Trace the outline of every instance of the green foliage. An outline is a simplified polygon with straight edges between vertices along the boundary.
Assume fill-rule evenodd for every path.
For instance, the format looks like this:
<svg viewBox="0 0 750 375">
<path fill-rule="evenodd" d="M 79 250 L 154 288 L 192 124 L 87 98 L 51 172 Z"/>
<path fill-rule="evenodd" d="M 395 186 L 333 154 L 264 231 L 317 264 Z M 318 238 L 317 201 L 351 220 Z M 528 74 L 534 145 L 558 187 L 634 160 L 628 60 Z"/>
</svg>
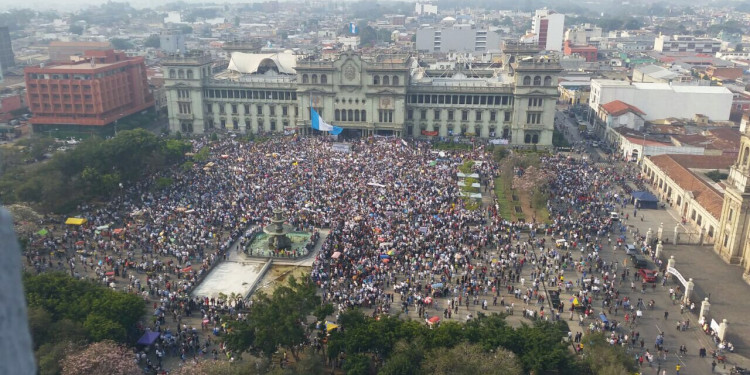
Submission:
<svg viewBox="0 0 750 375">
<path fill-rule="evenodd" d="M 445 375 L 463 375 L 486 374 L 509 375 L 522 375 L 522 369 L 516 358 L 515 354 L 507 350 L 500 348 L 493 351 L 486 351 L 480 345 L 463 342 L 452 348 L 440 347 L 433 350 L 428 354 L 429 360 L 422 362 L 422 371 L 424 374 Z"/>
<path fill-rule="evenodd" d="M 41 209 L 59 212 L 64 212 L 75 207 L 78 202 L 88 199 L 106 196 L 119 189 L 119 184 L 138 180 L 151 173 L 182 161 L 185 153 L 192 147 L 188 141 L 158 138 L 153 134 L 142 129 L 120 131 L 116 137 L 105 140 L 97 137 L 92 137 L 81 142 L 73 149 L 63 153 L 56 153 L 46 162 L 29 165 L 17 164 L 27 156 L 34 157 L 48 152 L 52 139 L 46 137 L 29 139 L 22 142 L 23 150 L 8 151 L 14 158 L 6 164 L 12 169 L 13 173 L 5 173 L 0 176 L 0 193 L 5 203 L 24 201 L 38 204 Z"/>
<path fill-rule="evenodd" d="M 515 329 L 509 325 L 501 315 L 483 316 L 466 323 L 446 322 L 433 329 L 414 321 L 401 319 L 397 317 L 381 316 L 379 320 L 365 316 L 360 311 L 349 311 L 341 314 L 339 320 L 342 330 L 332 332 L 329 338 L 328 355 L 333 358 L 344 352 L 352 371 L 362 371 L 371 365 L 371 358 L 381 358 L 385 360 L 382 369 L 383 374 L 418 373 L 416 369 L 420 368 L 420 373 L 465 373 L 463 369 L 452 362 L 461 362 L 456 358 L 463 358 L 476 365 L 465 368 L 481 368 L 480 363 L 489 362 L 508 370 L 508 374 L 557 372 L 563 374 L 576 374 L 580 367 L 563 341 L 567 334 L 567 324 L 541 321 Z M 450 358 L 452 360 L 439 362 L 436 357 Z M 452 352 L 450 348 L 460 348 Z M 474 373 L 491 373 L 482 371 Z"/>
<path fill-rule="evenodd" d="M 192 169 L 194 166 L 194 162 L 189 161 L 185 161 L 181 166 L 181 169 L 186 172 L 192 170 Z"/>
<path fill-rule="evenodd" d="M 570 147 L 570 143 L 568 141 L 564 136 L 559 130 L 555 129 L 553 133 L 553 137 L 552 142 L 554 147 Z"/>
<path fill-rule="evenodd" d="M 73 33 L 71 34 L 82 35 L 84 31 L 84 29 L 81 25 L 75 24 L 71 24 L 69 28 L 69 32 Z"/>
<path fill-rule="evenodd" d="M 469 174 L 473 173 L 473 167 L 475 163 L 475 162 L 471 160 L 466 160 L 462 165 L 458 167 L 459 171 L 465 174 Z"/>
<path fill-rule="evenodd" d="M 637 370 L 636 364 L 633 358 L 620 346 L 614 346 L 609 344 L 604 334 L 600 333 L 587 334 L 583 339 L 584 349 L 584 358 L 583 363 L 592 373 L 599 374 L 626 375 L 631 373 Z"/>
<path fill-rule="evenodd" d="M 218 134 L 214 133 L 212 133 L 210 137 L 210 140 L 214 142 L 218 141 L 219 139 Z"/>
<path fill-rule="evenodd" d="M 512 180 L 512 169 L 510 172 L 510 180 L 506 173 L 495 179 L 495 193 L 497 197 L 498 210 L 498 214 L 503 218 L 507 219 L 511 219 L 512 212 L 511 209 L 511 203 L 512 199 L 510 188 L 510 184 Z"/>
<path fill-rule="evenodd" d="M 110 41 L 115 50 L 129 50 L 134 48 L 134 46 L 129 40 L 121 38 L 112 38 Z"/>
<path fill-rule="evenodd" d="M 316 287 L 308 277 L 304 276 L 299 281 L 291 275 L 286 285 L 278 286 L 270 296 L 264 293 L 260 292 L 255 295 L 253 307 L 249 314 L 246 322 L 232 322 L 226 341 L 227 347 L 234 351 L 240 352 L 249 351 L 261 354 L 269 359 L 280 347 L 287 348 L 298 361 L 299 345 L 305 341 L 307 336 L 306 319 L 320 304 L 320 298 L 316 293 Z"/>
<path fill-rule="evenodd" d="M 61 373 L 62 369 L 60 362 L 64 359 L 67 353 L 72 351 L 76 348 L 73 343 L 69 341 L 62 341 L 58 342 L 45 343 L 36 350 L 35 355 L 37 362 L 39 373 L 39 375 L 56 375 Z"/>
<path fill-rule="evenodd" d="M 48 342 L 77 341 L 82 338 L 95 341 L 110 339 L 125 343 L 130 333 L 130 338 L 134 337 L 136 324 L 145 312 L 144 302 L 138 296 L 114 291 L 90 282 L 77 280 L 62 273 L 45 273 L 38 275 L 24 275 L 24 283 L 30 314 L 30 325 L 38 347 Z M 43 325 L 48 325 L 48 332 L 41 332 Z M 83 328 L 86 334 L 81 334 Z"/>
<path fill-rule="evenodd" d="M 163 177 L 158 177 L 156 181 L 156 187 L 160 189 L 162 189 L 168 187 L 172 185 L 173 181 L 171 178 Z"/>
<path fill-rule="evenodd" d="M 193 33 L 193 29 L 191 26 L 187 25 L 181 25 L 180 24 L 179 29 L 183 35 L 188 35 Z"/>
<path fill-rule="evenodd" d="M 728 175 L 729 174 L 721 172 L 718 170 L 714 170 L 705 173 L 706 177 L 707 177 L 713 181 L 716 182 L 727 179 Z"/>
<path fill-rule="evenodd" d="M 207 161 L 207 160 L 210 155 L 210 151 L 209 147 L 203 147 L 192 157 L 195 162 L 197 162 L 201 163 Z"/>
<path fill-rule="evenodd" d="M 349 356 L 345 359 L 342 367 L 345 373 L 349 375 L 368 375 L 372 372 L 370 371 L 372 365 L 369 356 L 362 354 L 354 354 Z"/>
<path fill-rule="evenodd" d="M 159 48 L 160 46 L 160 36 L 156 34 L 151 35 L 145 39 L 143 43 L 144 47 Z"/>
</svg>

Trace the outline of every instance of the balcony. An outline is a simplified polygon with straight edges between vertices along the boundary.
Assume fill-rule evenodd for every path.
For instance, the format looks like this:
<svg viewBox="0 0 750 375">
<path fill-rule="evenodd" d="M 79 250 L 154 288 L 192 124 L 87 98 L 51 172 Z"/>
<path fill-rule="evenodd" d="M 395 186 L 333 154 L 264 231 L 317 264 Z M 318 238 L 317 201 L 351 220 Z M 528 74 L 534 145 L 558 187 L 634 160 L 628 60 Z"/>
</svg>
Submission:
<svg viewBox="0 0 750 375">
<path fill-rule="evenodd" d="M 180 120 L 192 120 L 194 119 L 194 115 L 192 114 L 177 114 L 176 117 Z"/>
</svg>

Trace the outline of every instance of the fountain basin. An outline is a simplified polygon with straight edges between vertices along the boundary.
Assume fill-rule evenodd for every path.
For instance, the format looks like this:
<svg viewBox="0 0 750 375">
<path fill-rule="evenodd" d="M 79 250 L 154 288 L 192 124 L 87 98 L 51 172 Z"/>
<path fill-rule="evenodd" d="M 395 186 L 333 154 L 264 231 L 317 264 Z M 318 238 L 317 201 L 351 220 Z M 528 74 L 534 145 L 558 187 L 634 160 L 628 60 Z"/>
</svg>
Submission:
<svg viewBox="0 0 750 375">
<path fill-rule="evenodd" d="M 274 250 L 273 246 L 269 246 L 269 241 L 274 237 L 266 233 L 260 233 L 255 236 L 247 247 L 246 252 L 247 256 L 256 257 L 297 257 L 307 255 L 306 245 L 311 242 L 312 233 L 306 232 L 288 232 L 285 237 L 289 238 L 291 243 L 289 249 L 278 250 Z"/>
</svg>

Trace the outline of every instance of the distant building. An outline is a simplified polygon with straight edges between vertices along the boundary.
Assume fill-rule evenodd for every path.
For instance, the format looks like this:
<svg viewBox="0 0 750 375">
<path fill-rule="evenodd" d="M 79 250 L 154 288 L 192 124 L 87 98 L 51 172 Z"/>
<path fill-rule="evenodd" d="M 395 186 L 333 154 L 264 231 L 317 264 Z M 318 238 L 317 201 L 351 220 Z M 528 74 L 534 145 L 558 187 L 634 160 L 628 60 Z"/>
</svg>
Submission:
<svg viewBox="0 0 750 375">
<path fill-rule="evenodd" d="M 501 138 L 511 145 L 551 147 L 557 92 L 557 77 L 562 69 L 556 60 L 544 57 L 503 55 L 504 72 L 496 69 L 444 69 L 433 70 L 422 67 L 410 55 L 364 55 L 347 50 L 326 60 L 309 58 L 302 60 L 288 53 L 266 54 L 233 53 L 228 70 L 215 75 L 211 73 L 212 58 L 204 56 L 175 56 L 163 62 L 167 92 L 170 131 L 191 134 L 222 132 L 281 134 L 285 132 L 312 133 L 310 122 L 310 106 L 314 108 L 326 122 L 343 128 L 346 136 L 386 135 L 419 137 L 456 136 L 491 138 Z M 506 46 L 506 51 L 534 52 L 539 49 Z"/>
<path fill-rule="evenodd" d="M 552 51 L 561 51 L 563 47 L 564 29 L 564 22 L 565 18 L 564 14 L 557 13 L 547 9 L 536 10 L 532 20 L 532 31 L 536 42 L 542 49 Z"/>
<path fill-rule="evenodd" d="M 499 33 L 495 32 L 495 29 L 488 29 L 476 28 L 471 25 L 465 24 L 455 24 L 455 25 L 435 27 L 424 27 L 417 30 L 416 40 L 417 50 L 424 52 L 475 52 L 500 51 L 501 38 Z"/>
<path fill-rule="evenodd" d="M 587 45 L 591 44 L 593 40 L 597 40 L 602 38 L 602 29 L 596 25 L 586 24 L 574 26 L 565 32 L 565 40 L 568 41 L 573 45 Z"/>
<path fill-rule="evenodd" d="M 82 56 L 87 51 L 101 51 L 111 49 L 114 47 L 108 42 L 73 42 L 53 41 L 48 45 L 48 50 L 50 61 L 54 63 L 66 63 L 72 61 L 71 56 Z"/>
<path fill-rule="evenodd" d="M 572 45 L 570 40 L 566 40 L 564 47 L 564 55 L 568 56 L 571 55 L 578 55 L 584 58 L 588 62 L 596 62 L 598 55 L 598 50 L 596 47 L 588 45 Z"/>
<path fill-rule="evenodd" d="M 660 52 L 689 52 L 713 54 L 721 50 L 722 41 L 720 39 L 710 38 L 699 38 L 688 35 L 675 35 L 671 36 L 665 35 L 660 35 L 655 38 L 654 46 L 654 50 Z"/>
<path fill-rule="evenodd" d="M 0 29 L 0 73 L 6 71 L 15 66 L 15 59 L 12 47 L 9 29 L 7 26 L 2 26 Z M 2 77 L 1 73 L 0 77 Z"/>
<path fill-rule="evenodd" d="M 175 53 L 179 51 L 186 52 L 186 46 L 185 37 L 179 29 L 161 30 L 160 37 L 160 47 L 164 52 L 171 53 Z"/>
<path fill-rule="evenodd" d="M 688 74 L 682 74 L 660 66 L 650 64 L 646 65 L 637 66 L 633 71 L 633 82 L 662 83 L 686 83 L 692 81 L 693 77 Z"/>
<path fill-rule="evenodd" d="M 5 123 L 11 120 L 15 117 L 13 112 L 20 110 L 24 107 L 23 102 L 21 94 L 8 94 L 0 96 L 0 123 Z"/>
<path fill-rule="evenodd" d="M 28 67 L 24 69 L 28 106 L 33 115 L 30 121 L 36 132 L 47 126 L 104 126 L 112 123 L 121 118 L 154 106 L 154 100 L 147 83 L 145 63 L 142 57 L 129 58 L 122 52 L 108 51 L 86 51 L 83 61 L 78 63 L 58 64 L 42 67 Z"/>
<path fill-rule="evenodd" d="M 415 6 L 415 14 L 418 15 L 437 15 L 438 10 L 437 5 L 421 2 L 417 2 Z"/>
</svg>

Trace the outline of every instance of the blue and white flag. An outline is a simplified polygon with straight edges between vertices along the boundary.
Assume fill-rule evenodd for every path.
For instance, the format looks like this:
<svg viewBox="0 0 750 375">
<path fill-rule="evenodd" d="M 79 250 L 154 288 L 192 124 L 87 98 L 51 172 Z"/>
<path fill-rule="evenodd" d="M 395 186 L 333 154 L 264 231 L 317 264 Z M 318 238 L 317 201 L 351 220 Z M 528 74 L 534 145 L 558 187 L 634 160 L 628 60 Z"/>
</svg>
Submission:
<svg viewBox="0 0 750 375">
<path fill-rule="evenodd" d="M 325 122 L 319 114 L 311 106 L 311 124 L 313 129 L 321 131 L 328 131 L 331 135 L 336 135 L 340 134 L 343 130 L 343 128 L 331 125 Z"/>
<path fill-rule="evenodd" d="M 358 29 L 357 25 L 353 22 L 350 22 L 349 26 L 349 30 L 351 34 L 357 34 L 358 30 Z"/>
</svg>

